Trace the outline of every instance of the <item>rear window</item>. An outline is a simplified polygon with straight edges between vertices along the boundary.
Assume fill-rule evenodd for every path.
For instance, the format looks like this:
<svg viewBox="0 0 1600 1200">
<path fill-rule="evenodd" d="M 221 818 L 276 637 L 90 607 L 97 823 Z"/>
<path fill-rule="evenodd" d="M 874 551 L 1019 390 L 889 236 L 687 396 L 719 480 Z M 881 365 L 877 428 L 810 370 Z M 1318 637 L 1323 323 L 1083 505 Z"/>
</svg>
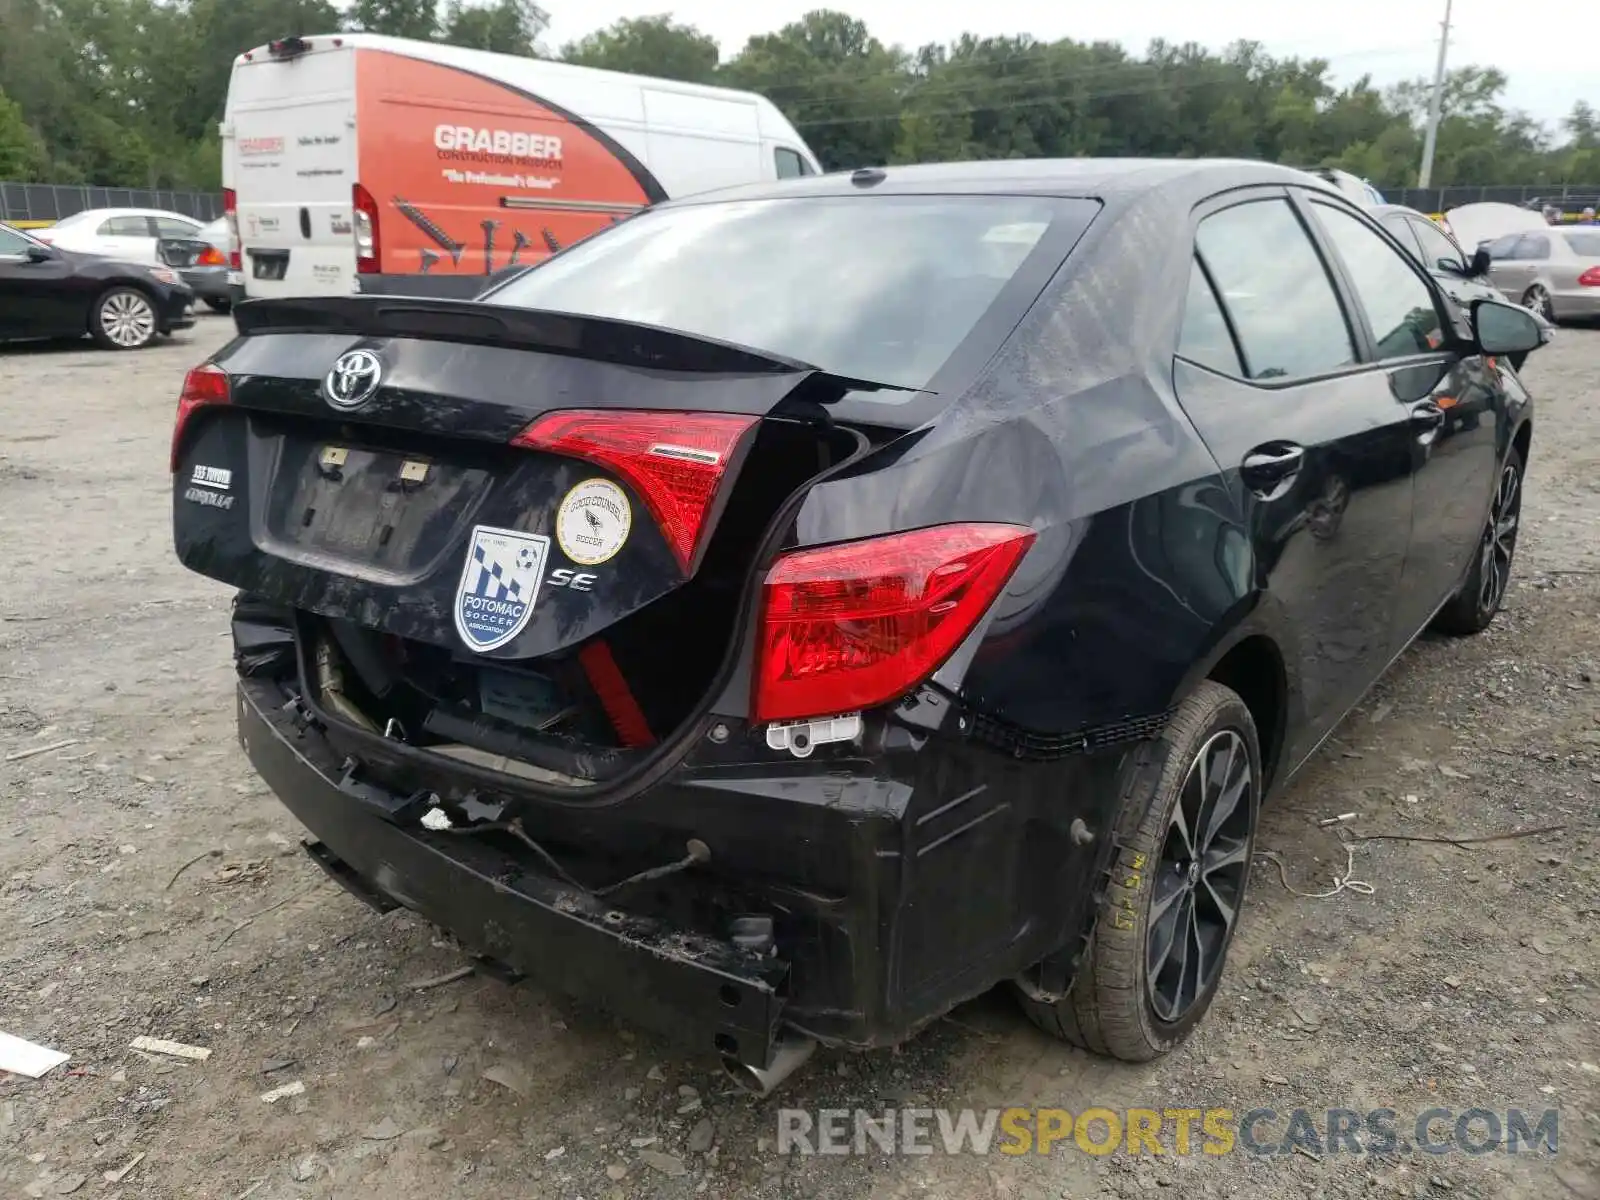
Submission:
<svg viewBox="0 0 1600 1200">
<path fill-rule="evenodd" d="M 644 213 L 572 248 L 492 293 L 492 303 L 641 322 L 740 344 L 802 360 L 838 375 L 909 388 L 924 388 L 988 312 L 1055 223 L 1071 225 L 1070 239 L 1081 233 L 1099 207 L 1090 201 L 1008 196 L 849 196 L 774 199 L 692 205 Z"/>
<path fill-rule="evenodd" d="M 1600 232 L 1566 232 L 1562 235 L 1574 253 L 1581 257 L 1590 258 L 1600 258 Z"/>
</svg>

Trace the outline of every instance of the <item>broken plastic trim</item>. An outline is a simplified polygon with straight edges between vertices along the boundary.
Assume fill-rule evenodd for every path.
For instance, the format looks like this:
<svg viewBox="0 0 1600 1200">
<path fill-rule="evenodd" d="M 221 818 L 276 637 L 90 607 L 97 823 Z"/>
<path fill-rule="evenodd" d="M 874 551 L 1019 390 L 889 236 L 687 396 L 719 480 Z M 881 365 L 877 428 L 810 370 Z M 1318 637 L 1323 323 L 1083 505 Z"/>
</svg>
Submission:
<svg viewBox="0 0 1600 1200">
<path fill-rule="evenodd" d="M 872 448 L 860 430 L 839 427 L 857 441 L 855 451 L 796 488 L 775 513 L 752 557 L 755 567 L 747 577 L 723 659 L 702 700 L 671 735 L 612 778 L 592 784 L 571 785 L 539 783 L 395 741 L 330 716 L 310 691 L 307 648 L 311 634 L 305 613 L 293 609 L 296 657 L 302 694 L 298 700 L 312 718 L 326 725 L 336 725 L 344 741 L 353 747 L 370 746 L 387 761 L 408 760 L 433 767 L 447 765 L 459 778 L 518 804 L 534 800 L 575 808 L 600 807 L 628 802 L 673 772 L 703 737 L 714 720 L 711 710 L 739 669 L 757 614 L 766 569 L 776 556 L 802 502 L 814 487 L 853 465 Z"/>
</svg>

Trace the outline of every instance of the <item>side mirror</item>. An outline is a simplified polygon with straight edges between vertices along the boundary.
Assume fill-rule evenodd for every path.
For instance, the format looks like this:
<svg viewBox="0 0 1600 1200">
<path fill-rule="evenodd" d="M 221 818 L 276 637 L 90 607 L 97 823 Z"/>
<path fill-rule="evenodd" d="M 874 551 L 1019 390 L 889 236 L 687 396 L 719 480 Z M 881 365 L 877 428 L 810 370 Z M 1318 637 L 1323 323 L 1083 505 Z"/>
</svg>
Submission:
<svg viewBox="0 0 1600 1200">
<path fill-rule="evenodd" d="M 1486 246 L 1479 246 L 1474 253 L 1469 264 L 1469 272 L 1471 277 L 1480 277 L 1488 274 L 1492 261 L 1492 257 Z"/>
<path fill-rule="evenodd" d="M 29 245 L 24 252 L 26 260 L 31 263 L 40 263 L 52 260 L 56 257 L 55 251 L 45 246 Z"/>
<path fill-rule="evenodd" d="M 1471 316 L 1474 337 L 1482 353 L 1495 355 L 1525 353 L 1539 348 L 1543 342 L 1542 331 L 1536 318 L 1524 308 L 1492 300 L 1482 299 L 1473 303 Z"/>
</svg>

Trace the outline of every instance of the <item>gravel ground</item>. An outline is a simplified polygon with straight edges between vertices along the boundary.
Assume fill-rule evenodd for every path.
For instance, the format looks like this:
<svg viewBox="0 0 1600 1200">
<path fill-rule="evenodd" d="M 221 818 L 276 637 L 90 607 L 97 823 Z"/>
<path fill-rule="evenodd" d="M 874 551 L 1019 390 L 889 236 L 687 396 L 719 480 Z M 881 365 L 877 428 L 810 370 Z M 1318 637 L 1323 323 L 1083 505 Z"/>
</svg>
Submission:
<svg viewBox="0 0 1600 1200">
<path fill-rule="evenodd" d="M 1428 638 L 1410 650 L 1264 817 L 1261 845 L 1280 853 L 1285 879 L 1301 892 L 1328 891 L 1348 852 L 1322 818 L 1354 811 L 1359 832 L 1464 837 L 1563 823 L 1561 832 L 1461 847 L 1439 842 L 1371 841 L 1353 850 L 1354 876 L 1371 887 L 1314 900 L 1289 893 L 1271 864 L 1261 864 L 1216 1007 L 1185 1047 L 1146 1068 L 1105 1063 L 1046 1040 L 998 993 L 966 1006 L 894 1054 L 820 1054 L 775 1097 L 760 1103 L 730 1092 L 712 1064 L 542 990 L 471 977 L 419 992 L 408 985 L 458 968 L 462 958 L 439 933 L 405 912 L 379 918 L 326 881 L 296 848 L 298 827 L 253 776 L 233 740 L 226 590 L 178 568 L 170 548 L 166 438 L 182 370 L 225 341 L 232 324 L 210 317 L 174 343 L 134 356 L 60 347 L 0 354 L 0 992 L 0 1029 L 71 1052 L 71 1062 L 38 1081 L 0 1076 L 0 1196 L 297 1198 L 806 1196 L 1087 1197 L 1175 1188 L 1171 1195 L 1600 1197 L 1600 887 L 1595 820 L 1600 784 L 1600 409 L 1600 331 L 1566 330 L 1526 371 L 1539 402 L 1520 558 L 1507 610 L 1485 636 L 1457 642 Z M 1066 1144 L 1049 1155 L 779 1156 L 777 1109 L 1007 1106 L 1275 1109 L 1263 1137 L 1280 1138 L 1290 1109 L 1397 1109 L 1402 1133 L 1421 1109 L 1560 1110 L 1558 1154 L 1310 1153 L 1095 1157 Z M 196 1064 L 129 1049 L 138 1034 L 208 1046 L 210 1059 Z M 267 1105 L 261 1094 L 298 1081 L 305 1091 Z"/>
</svg>

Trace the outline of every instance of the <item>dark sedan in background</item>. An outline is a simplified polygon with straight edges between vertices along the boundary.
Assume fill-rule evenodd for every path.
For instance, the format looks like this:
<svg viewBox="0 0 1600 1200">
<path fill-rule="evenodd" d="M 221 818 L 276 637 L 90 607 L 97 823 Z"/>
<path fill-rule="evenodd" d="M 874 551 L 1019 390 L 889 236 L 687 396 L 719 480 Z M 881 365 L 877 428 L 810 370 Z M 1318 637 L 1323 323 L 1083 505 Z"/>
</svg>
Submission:
<svg viewBox="0 0 1600 1200">
<path fill-rule="evenodd" d="M 102 348 L 121 350 L 142 349 L 157 338 L 193 325 L 193 292 L 172 268 L 126 262 L 52 247 L 11 226 L 0 224 L 0 341 L 91 335 Z"/>
<path fill-rule="evenodd" d="M 1478 300 L 1510 303 L 1493 280 L 1493 247 L 1479 247 L 1469 254 L 1452 236 L 1421 211 L 1399 205 L 1378 205 L 1368 210 L 1434 278 L 1456 303 L 1466 307 Z M 1541 344 L 1547 344 L 1554 335 L 1555 328 L 1547 312 L 1528 305 L 1540 324 Z M 1523 353 L 1509 356 L 1514 368 L 1520 369 L 1527 356 Z"/>
<path fill-rule="evenodd" d="M 195 293 L 196 298 L 217 313 L 227 313 L 231 308 L 236 286 L 231 281 L 234 274 L 229 268 L 230 232 L 225 218 L 218 219 L 200 228 L 193 238 L 162 238 L 157 245 L 157 254 L 165 264 L 177 270 L 184 283 Z"/>
</svg>

